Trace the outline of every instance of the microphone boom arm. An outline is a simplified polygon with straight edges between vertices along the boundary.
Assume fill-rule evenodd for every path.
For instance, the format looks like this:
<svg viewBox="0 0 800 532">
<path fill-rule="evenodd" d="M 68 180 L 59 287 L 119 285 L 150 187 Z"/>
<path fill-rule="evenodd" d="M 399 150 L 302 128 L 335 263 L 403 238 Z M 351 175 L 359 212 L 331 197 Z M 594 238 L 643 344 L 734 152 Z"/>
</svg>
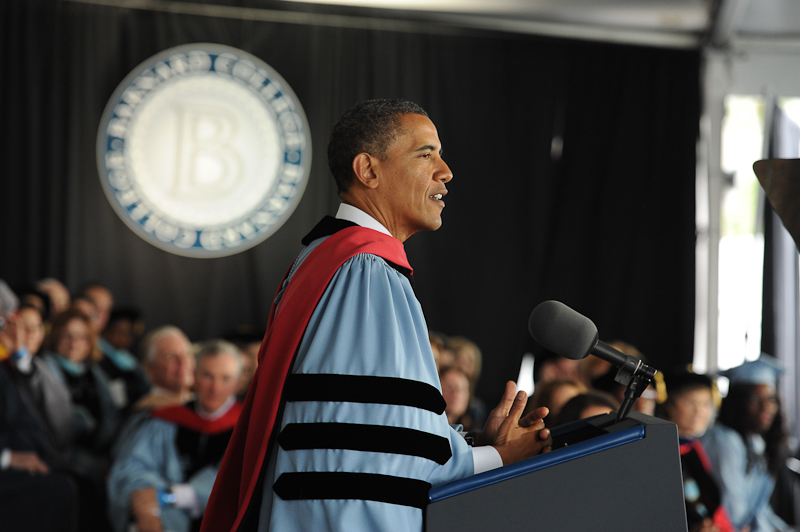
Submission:
<svg viewBox="0 0 800 532">
<path fill-rule="evenodd" d="M 591 352 L 595 355 L 619 367 L 615 378 L 616 382 L 626 387 L 623 401 L 618 411 L 616 421 L 620 422 L 626 418 L 635 402 L 653 380 L 657 371 L 635 357 L 621 353 L 602 342 L 597 341 Z"/>
</svg>

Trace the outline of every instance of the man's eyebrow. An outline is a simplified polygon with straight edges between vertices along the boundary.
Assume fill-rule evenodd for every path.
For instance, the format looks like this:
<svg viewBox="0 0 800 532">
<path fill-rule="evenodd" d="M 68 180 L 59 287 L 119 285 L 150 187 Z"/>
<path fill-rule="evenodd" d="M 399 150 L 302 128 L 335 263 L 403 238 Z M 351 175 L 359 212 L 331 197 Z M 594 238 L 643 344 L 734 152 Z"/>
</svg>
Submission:
<svg viewBox="0 0 800 532">
<path fill-rule="evenodd" d="M 428 151 L 436 151 L 436 148 L 432 145 L 425 145 L 415 150 L 415 152 Z M 440 156 L 443 154 L 443 149 L 440 148 L 438 152 Z"/>
</svg>

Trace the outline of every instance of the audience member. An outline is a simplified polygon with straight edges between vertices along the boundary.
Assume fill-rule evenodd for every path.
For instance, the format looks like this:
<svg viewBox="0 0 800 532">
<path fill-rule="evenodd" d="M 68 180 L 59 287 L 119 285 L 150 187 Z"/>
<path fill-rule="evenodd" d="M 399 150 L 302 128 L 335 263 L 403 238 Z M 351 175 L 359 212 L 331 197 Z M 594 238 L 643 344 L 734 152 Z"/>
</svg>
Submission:
<svg viewBox="0 0 800 532">
<path fill-rule="evenodd" d="M 542 350 L 534 356 L 534 381 L 536 385 L 553 380 L 561 379 L 578 380 L 577 365 L 577 361 L 566 358 L 547 350 Z"/>
<path fill-rule="evenodd" d="M 96 362 L 108 378 L 108 387 L 115 405 L 122 415 L 151 388 L 143 369 L 136 358 L 132 354 L 116 349 L 101 337 L 110 316 L 108 305 L 113 304 L 111 293 L 103 286 L 94 283 L 86 289 L 90 292 L 84 292 L 72 298 L 72 307 L 80 310 L 89 317 L 97 339 L 97 347 L 100 353 L 100 359 Z"/>
<path fill-rule="evenodd" d="M 74 426 L 77 446 L 83 449 L 96 458 L 105 457 L 118 428 L 120 419 L 111 395 L 108 378 L 96 364 L 101 355 L 96 345 L 96 334 L 88 317 L 78 309 L 69 309 L 58 315 L 53 322 L 52 329 L 45 341 L 45 359 L 66 385 L 72 399 L 74 410 Z"/>
<path fill-rule="evenodd" d="M 99 364 L 109 377 L 112 391 L 117 406 L 121 412 L 126 412 L 150 390 L 150 382 L 139 360 L 127 350 L 117 348 L 101 336 L 97 344 L 103 354 Z"/>
<path fill-rule="evenodd" d="M 664 377 L 667 395 L 665 401 L 660 404 L 657 409 L 659 416 L 676 424 L 678 429 L 685 500 L 689 532 L 736 532 L 722 504 L 720 491 L 710 472 L 711 466 L 703 446 L 697 438 L 705 433 L 714 415 L 714 388 L 710 377 L 685 371 L 668 373 Z"/>
<path fill-rule="evenodd" d="M 624 400 L 626 387 L 615 380 L 619 368 L 607 363 L 609 369 L 601 376 L 592 381 L 592 388 L 612 394 L 620 403 Z M 657 384 L 663 377 L 659 371 L 656 375 L 656 382 L 650 384 L 632 406 L 633 410 L 652 416 L 654 416 L 658 398 Z M 647 363 L 646 357 L 634 346 L 630 344 L 616 339 L 608 344 L 616 350 L 628 355 L 636 357 Z"/>
<path fill-rule="evenodd" d="M 46 441 L 52 449 L 54 454 L 65 458 L 61 461 L 65 463 L 73 441 L 73 410 L 71 397 L 66 385 L 42 357 L 38 355 L 44 339 L 44 334 L 41 315 L 35 307 L 25 305 L 20 308 L 17 321 L 20 334 L 18 346 L 6 364 L 8 375 L 18 390 L 21 396 L 41 425 Z"/>
<path fill-rule="evenodd" d="M 473 386 L 475 386 L 479 380 L 482 369 L 482 356 L 479 347 L 472 341 L 462 336 L 453 336 L 448 339 L 447 346 L 454 353 L 455 363 L 466 374 Z"/>
<path fill-rule="evenodd" d="M 194 380 L 195 361 L 191 344 L 185 334 L 178 327 L 167 325 L 158 328 L 150 332 L 144 339 L 140 348 L 142 353 L 143 365 L 152 386 L 151 390 L 135 404 L 135 409 L 139 410 L 181 404 L 186 402 L 192 398 L 191 390 Z"/>
<path fill-rule="evenodd" d="M 596 390 L 590 390 L 572 398 L 566 402 L 557 416 L 551 426 L 560 426 L 574 421 L 608 413 L 618 409 L 620 405 L 619 401 L 608 393 Z"/>
<path fill-rule="evenodd" d="M 194 384 L 195 360 L 192 345 L 184 333 L 176 326 L 166 325 L 153 330 L 144 338 L 140 347 L 143 366 L 151 384 L 150 391 L 137 401 L 129 411 L 121 428 L 111 451 L 112 458 L 118 457 L 121 447 L 128 442 L 139 427 L 149 417 L 151 409 L 184 404 L 193 398 L 192 388 Z"/>
<path fill-rule="evenodd" d="M 238 347 L 243 357 L 243 368 L 239 384 L 237 388 L 237 397 L 240 401 L 244 400 L 258 365 L 258 356 L 261 344 L 266 331 L 256 331 L 248 327 L 238 327 L 236 331 L 225 336 L 224 339 L 232 343 Z"/>
<path fill-rule="evenodd" d="M 454 365 L 455 363 L 455 356 L 452 350 L 447 345 L 447 338 L 442 334 L 429 330 L 429 339 L 438 372 L 443 367 Z"/>
<path fill-rule="evenodd" d="M 238 347 L 220 340 L 202 343 L 198 351 L 195 384 L 197 399 L 189 404 L 155 409 L 122 449 L 111 470 L 108 481 L 112 520 L 116 532 L 126 532 L 129 522 L 134 522 L 139 532 L 167 530 L 175 532 L 186 532 L 198 526 L 214 482 L 218 468 L 241 408 L 234 398 L 243 366 Z"/>
<path fill-rule="evenodd" d="M 109 320 L 105 328 L 102 332 L 102 338 L 111 345 L 115 349 L 132 353 L 136 352 L 136 343 L 139 338 L 144 332 L 144 319 L 140 311 L 131 307 L 116 308 L 115 306 L 110 315 Z"/>
<path fill-rule="evenodd" d="M 579 360 L 577 364 L 577 369 L 578 379 L 588 388 L 592 388 L 595 381 L 605 375 L 612 367 L 611 363 L 603 359 L 596 356 L 587 356 L 584 358 Z"/>
<path fill-rule="evenodd" d="M 775 513 L 769 504 L 775 482 L 775 475 L 785 458 L 786 448 L 786 437 L 783 427 L 780 405 L 776 392 L 778 374 L 783 371 L 775 359 L 763 353 L 758 360 L 746 363 L 721 373 L 729 379 L 729 392 L 722 402 L 717 423 L 700 439 L 710 459 L 712 475 L 722 490 L 722 501 L 736 530 L 748 529 L 752 532 L 771 532 L 792 530 Z"/>
<path fill-rule="evenodd" d="M 2 331 L 7 321 L 13 318 L 19 306 L 19 300 L 17 296 L 4 280 L 0 279 L 0 334 Z M 0 361 L 4 360 L 11 355 L 11 350 L 5 346 L 9 341 L 7 336 L 7 343 L 0 342 Z M 16 324 L 14 324 L 14 329 L 16 332 Z"/>
<path fill-rule="evenodd" d="M 15 363 L 15 358 L 0 364 L 0 511 L 3 532 L 32 531 L 74 531 L 77 523 L 76 487 L 68 476 L 56 470 L 61 460 L 48 442 L 41 423 L 34 415 L 25 399 L 20 393 L 9 373 Z M 5 353 L 17 353 L 25 344 L 25 329 L 19 325 L 19 318 L 14 315 L 18 301 L 16 296 L 4 282 L 0 279 L 0 345 Z"/>
<path fill-rule="evenodd" d="M 114 305 L 114 300 L 111 291 L 105 286 L 96 282 L 92 282 L 84 286 L 80 294 L 92 302 L 96 310 L 95 327 L 98 334 L 104 330 L 109 320 L 110 314 Z"/>
<path fill-rule="evenodd" d="M 108 288 L 98 283 L 91 283 L 86 285 L 81 293 L 73 298 L 72 306 L 81 309 L 91 320 L 93 328 L 97 336 L 97 344 L 101 357 L 98 364 L 109 378 L 109 388 L 116 407 L 124 413 L 149 390 L 149 383 L 144 371 L 135 356 L 125 350 L 116 348 L 101 336 L 108 325 L 113 305 L 113 296 Z"/>
<path fill-rule="evenodd" d="M 482 369 L 482 355 L 479 347 L 472 341 L 462 336 L 452 336 L 447 341 L 447 347 L 451 350 L 454 355 L 455 365 L 461 368 L 469 380 L 470 389 L 469 417 L 476 427 L 482 427 L 486 421 L 488 412 L 485 402 L 477 395 L 476 391 Z"/>
<path fill-rule="evenodd" d="M 44 341 L 45 331 L 43 319 L 43 315 L 38 308 L 28 304 L 23 303 L 19 310 L 18 317 L 18 325 L 24 332 L 26 350 L 32 355 L 38 354 Z"/>
<path fill-rule="evenodd" d="M 110 529 L 106 517 L 106 495 L 104 487 L 105 476 L 109 463 L 110 448 L 119 428 L 120 418 L 111 395 L 108 378 L 96 363 L 101 356 L 96 345 L 96 335 L 89 318 L 77 308 L 71 308 L 56 316 L 52 324 L 52 328 L 44 343 L 44 359 L 55 374 L 67 388 L 72 404 L 74 441 L 69 453 L 69 468 L 78 483 L 80 498 L 80 510 L 81 527 L 100 532 Z"/>
<path fill-rule="evenodd" d="M 100 317 L 97 307 L 91 299 L 81 294 L 78 294 L 71 298 L 70 308 L 79 310 L 88 318 L 96 334 L 99 334 L 100 329 L 98 325 Z"/>
<path fill-rule="evenodd" d="M 464 431 L 470 431 L 477 430 L 481 427 L 476 425 L 470 416 L 469 408 L 471 399 L 470 382 L 465 372 L 459 366 L 450 366 L 441 368 L 439 374 L 442 391 L 442 395 L 446 404 L 445 413 L 450 424 L 458 424 L 462 425 Z"/>
<path fill-rule="evenodd" d="M 3 532 L 65 532 L 75 530 L 77 519 L 76 488 L 68 475 L 55 471 L 53 463 L 48 463 L 47 446 L 39 424 L 31 414 L 6 372 L 4 365 L 0 364 L 0 517 Z"/>
<path fill-rule="evenodd" d="M 20 302 L 20 307 L 28 306 L 37 309 L 41 316 L 45 334 L 49 323 L 47 320 L 51 313 L 51 305 L 50 296 L 43 291 L 38 289 L 34 284 L 26 284 L 17 292 Z"/>
<path fill-rule="evenodd" d="M 523 416 L 536 409 L 543 406 L 549 409 L 551 419 L 555 419 L 563 406 L 572 398 L 580 394 L 587 392 L 587 388 L 580 382 L 572 379 L 557 379 L 548 381 L 541 382 L 535 389 L 531 399 L 526 407 Z"/>
<path fill-rule="evenodd" d="M 45 317 L 47 322 L 52 322 L 57 315 L 65 311 L 70 307 L 71 301 L 70 293 L 66 286 L 58 280 L 54 278 L 47 278 L 36 282 L 36 288 L 49 296 L 50 300 L 50 315 Z"/>
</svg>

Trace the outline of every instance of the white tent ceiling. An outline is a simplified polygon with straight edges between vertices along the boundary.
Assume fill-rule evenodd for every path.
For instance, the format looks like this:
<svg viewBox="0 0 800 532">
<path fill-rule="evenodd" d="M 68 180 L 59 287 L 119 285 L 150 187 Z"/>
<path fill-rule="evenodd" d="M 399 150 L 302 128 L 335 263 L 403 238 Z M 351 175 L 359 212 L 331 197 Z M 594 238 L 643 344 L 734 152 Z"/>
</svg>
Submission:
<svg viewBox="0 0 800 532">
<path fill-rule="evenodd" d="M 291 0 L 286 4 L 296 2 L 345 6 L 352 8 L 369 8 L 377 16 L 382 10 L 386 15 L 416 14 L 419 19 L 424 20 L 531 33 L 562 34 L 566 36 L 681 46 L 697 46 L 711 43 L 716 46 L 726 46 L 732 39 L 765 40 L 800 39 L 800 1 L 794 0 L 479 0 Z"/>
<path fill-rule="evenodd" d="M 460 28 L 476 28 L 506 32 L 668 47 L 725 49 L 737 44 L 799 47 L 800 39 L 800 0 L 62 0 L 71 2 L 200 15 L 291 23 L 354 27 L 400 31 L 456 31 Z"/>
</svg>

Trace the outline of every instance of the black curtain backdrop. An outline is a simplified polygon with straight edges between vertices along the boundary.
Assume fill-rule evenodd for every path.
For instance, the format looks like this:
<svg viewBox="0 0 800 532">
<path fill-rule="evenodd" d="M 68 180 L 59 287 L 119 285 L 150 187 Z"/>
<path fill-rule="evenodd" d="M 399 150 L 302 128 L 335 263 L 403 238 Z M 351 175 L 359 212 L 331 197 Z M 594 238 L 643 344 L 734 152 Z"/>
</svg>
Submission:
<svg viewBox="0 0 800 532">
<path fill-rule="evenodd" d="M 333 214 L 339 202 L 324 157 L 329 130 L 340 114 L 357 101 L 373 97 L 401 97 L 421 103 L 438 126 L 447 161 L 454 173 L 440 231 L 412 236 L 405 246 L 416 273 L 416 290 L 432 330 L 472 337 L 484 351 L 484 374 L 477 393 L 493 404 L 506 380 L 516 378 L 522 355 L 537 348 L 527 332 L 528 313 L 543 299 L 558 299 L 594 320 L 604 340 L 623 339 L 639 347 L 657 368 L 690 362 L 693 350 L 695 221 L 695 149 L 700 109 L 700 52 L 568 41 L 474 31 L 416 33 L 225 19 L 46 0 L 5 0 L 0 8 L 0 144 L 3 168 L 0 180 L 0 276 L 15 286 L 48 276 L 59 278 L 73 291 L 92 279 L 108 284 L 118 303 L 142 308 L 149 328 L 173 322 L 197 340 L 218 336 L 241 324 L 264 328 L 276 285 L 301 246 L 298 240 L 325 214 Z M 121 80 L 142 61 L 164 49 L 191 42 L 212 42 L 236 47 L 262 58 L 284 77 L 302 102 L 310 124 L 314 152 L 309 185 L 294 215 L 274 236 L 252 249 L 225 259 L 191 259 L 168 254 L 139 239 L 114 213 L 102 191 L 95 162 L 96 131 L 107 100 Z"/>
</svg>

